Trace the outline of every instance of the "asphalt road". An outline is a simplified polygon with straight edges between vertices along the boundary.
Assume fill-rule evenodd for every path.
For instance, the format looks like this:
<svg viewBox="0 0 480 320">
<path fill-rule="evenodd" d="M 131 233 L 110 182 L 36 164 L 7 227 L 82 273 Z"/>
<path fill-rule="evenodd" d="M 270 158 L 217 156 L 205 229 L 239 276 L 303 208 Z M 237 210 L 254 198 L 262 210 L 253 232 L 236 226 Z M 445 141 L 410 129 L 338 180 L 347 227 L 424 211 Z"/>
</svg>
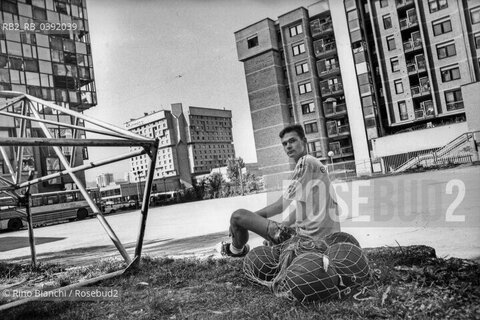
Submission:
<svg viewBox="0 0 480 320">
<path fill-rule="evenodd" d="M 341 218 L 342 230 L 353 234 L 363 247 L 389 246 L 422 244 L 434 247 L 439 257 L 449 256 L 474 259 L 480 259 L 480 165 L 460 168 L 355 181 L 346 183 L 340 182 L 334 184 L 342 212 Z M 200 255 L 211 254 L 216 243 L 228 237 L 228 223 L 231 212 L 239 208 L 254 210 L 261 208 L 279 195 L 263 193 L 241 197 L 210 200 L 160 207 L 150 208 L 144 242 L 144 253 L 154 256 L 192 254 Z M 41 259 L 74 264 L 109 256 L 119 256 L 110 240 L 97 219 L 91 219 L 43 227 L 34 229 L 37 253 Z M 109 223 L 129 252 L 133 254 L 139 228 L 140 218 L 139 210 L 106 216 Z M 0 233 L 0 260 L 24 260 L 30 255 L 27 229 L 15 232 Z M 253 236 L 251 240 L 253 245 L 261 244 L 261 238 Z"/>
</svg>

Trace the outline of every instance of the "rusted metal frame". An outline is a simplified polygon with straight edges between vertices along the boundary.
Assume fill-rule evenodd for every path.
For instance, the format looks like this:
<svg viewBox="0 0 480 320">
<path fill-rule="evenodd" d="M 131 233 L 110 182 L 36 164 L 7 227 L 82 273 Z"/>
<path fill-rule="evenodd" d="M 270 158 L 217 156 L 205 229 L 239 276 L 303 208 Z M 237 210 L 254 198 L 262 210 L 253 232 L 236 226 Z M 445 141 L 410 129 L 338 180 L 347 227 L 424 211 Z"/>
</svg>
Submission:
<svg viewBox="0 0 480 320">
<path fill-rule="evenodd" d="M 1 144 L 0 147 L 0 153 L 2 156 L 9 171 L 10 175 L 12 179 L 12 181 L 15 181 L 15 171 L 14 171 L 11 163 L 3 146 Z"/>
<path fill-rule="evenodd" d="M 92 210 L 96 215 L 102 226 L 126 262 L 129 264 L 131 263 L 131 259 L 126 250 L 102 214 L 96 205 L 92 200 L 90 196 L 80 181 L 75 174 L 70 172 L 69 174 L 75 184 L 80 191 Z M 71 169 L 67 161 L 58 146 L 54 146 L 53 148 L 58 157 L 62 164 L 66 169 Z M 50 132 L 44 123 L 39 123 L 39 125 L 42 130 L 47 138 L 53 138 Z M 40 118 L 38 112 L 32 107 L 32 112 L 36 118 Z"/>
<path fill-rule="evenodd" d="M 22 198 L 26 213 L 28 229 L 29 239 L 30 250 L 31 252 L 32 266 L 35 268 L 37 264 L 36 255 L 35 240 L 33 230 L 33 224 L 30 205 L 30 200 L 31 196 L 30 191 L 30 185 L 26 190 L 25 194 Z M 28 180 L 32 180 L 34 175 L 34 171 L 30 171 L 29 174 Z"/>
<path fill-rule="evenodd" d="M 98 167 L 116 162 L 117 161 L 128 159 L 132 157 L 142 155 L 146 153 L 144 150 L 139 150 L 137 151 L 131 152 L 103 160 L 92 162 L 75 167 L 68 169 L 63 170 L 63 171 L 44 176 L 25 182 L 19 184 L 16 188 L 21 188 L 38 183 L 52 179 L 57 178 L 70 173 L 74 173 L 95 167 Z"/>
<path fill-rule="evenodd" d="M 155 143 L 150 150 L 150 155 L 151 160 L 147 175 L 147 180 L 145 186 L 143 199 L 142 203 L 140 227 L 135 251 L 134 262 L 132 263 L 132 267 L 138 267 L 140 261 L 143 244 L 146 222 L 148 214 L 149 202 L 153 180 L 154 176 L 159 143 L 159 139 L 155 138 Z"/>
<path fill-rule="evenodd" d="M 19 145 L 21 146 L 18 146 L 18 150 L 16 156 L 16 178 L 15 183 L 17 184 L 21 182 L 22 167 L 23 159 L 23 146 Z M 26 121 L 23 119 L 20 120 L 20 124 L 19 133 L 20 137 L 25 137 L 26 135 Z M 24 115 L 26 114 L 27 108 L 27 103 L 24 99 L 21 103 L 22 113 Z"/>
<path fill-rule="evenodd" d="M 0 145 L 7 146 L 79 146 L 102 147 L 136 147 L 138 146 L 147 147 L 153 144 L 155 140 L 129 140 L 107 139 L 79 139 L 53 138 L 22 138 L 11 137 L 7 138 L 0 138 Z"/>
<path fill-rule="evenodd" d="M 91 128 L 87 128 L 75 125 L 73 125 L 65 123 L 60 123 L 52 120 L 42 119 L 44 118 L 37 119 L 32 117 L 19 115 L 19 114 L 12 115 L 11 113 L 0 111 L 0 115 L 11 116 L 9 117 L 16 118 L 21 118 L 33 121 L 42 122 L 48 124 L 56 125 L 58 126 L 76 129 L 99 134 L 115 137 L 120 138 L 132 139 L 129 137 L 125 137 L 122 135 L 105 131 Z"/>
<path fill-rule="evenodd" d="M 60 107 L 54 104 L 26 94 L 25 96 L 30 100 L 51 108 L 65 114 L 70 115 L 76 116 L 83 120 L 91 123 L 103 128 L 108 129 L 116 133 L 126 136 L 125 138 L 130 137 L 136 139 L 149 141 L 150 139 L 138 134 L 133 133 L 125 129 L 122 129 L 105 122 L 90 117 L 62 107 Z"/>
<path fill-rule="evenodd" d="M 24 95 L 23 95 L 16 97 L 10 100 L 6 101 L 5 105 L 1 106 L 0 105 L 0 110 L 6 109 L 7 108 L 13 105 L 19 101 L 22 101 L 20 100 L 24 99 Z M 0 91 L 0 94 L 4 92 L 2 91 Z"/>
</svg>

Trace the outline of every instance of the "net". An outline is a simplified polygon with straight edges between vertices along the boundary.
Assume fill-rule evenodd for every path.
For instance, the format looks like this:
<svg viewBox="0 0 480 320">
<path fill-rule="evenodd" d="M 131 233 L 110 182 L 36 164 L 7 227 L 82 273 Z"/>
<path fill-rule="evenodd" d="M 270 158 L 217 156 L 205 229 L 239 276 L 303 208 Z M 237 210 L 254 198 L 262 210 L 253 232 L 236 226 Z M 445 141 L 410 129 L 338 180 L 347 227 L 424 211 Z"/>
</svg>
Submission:
<svg viewBox="0 0 480 320">
<path fill-rule="evenodd" d="M 348 288 L 356 286 L 369 279 L 370 271 L 367 259 L 360 247 L 350 242 L 358 242 L 353 236 L 344 232 L 340 232 L 321 239 L 313 239 L 307 236 L 298 234 L 281 244 L 273 246 L 262 246 L 252 249 L 245 257 L 243 267 L 245 274 L 251 281 L 268 287 L 276 296 L 290 298 L 301 302 L 322 301 L 345 293 Z M 350 241 L 337 243 L 335 241 Z"/>
<path fill-rule="evenodd" d="M 359 285 L 368 280 L 370 276 L 370 269 L 367 258 L 361 249 L 356 245 L 349 243 L 337 243 L 329 247 L 325 253 L 329 258 L 334 268 L 341 277 L 343 287 L 354 287 Z"/>
<path fill-rule="evenodd" d="M 297 256 L 287 268 L 284 273 L 280 275 L 274 280 L 273 290 L 276 295 L 294 299 L 302 303 L 316 301 L 323 301 L 332 297 L 338 296 L 340 292 L 338 286 L 340 282 L 340 278 L 336 272 L 329 264 L 327 256 L 319 252 L 308 252 Z"/>
</svg>

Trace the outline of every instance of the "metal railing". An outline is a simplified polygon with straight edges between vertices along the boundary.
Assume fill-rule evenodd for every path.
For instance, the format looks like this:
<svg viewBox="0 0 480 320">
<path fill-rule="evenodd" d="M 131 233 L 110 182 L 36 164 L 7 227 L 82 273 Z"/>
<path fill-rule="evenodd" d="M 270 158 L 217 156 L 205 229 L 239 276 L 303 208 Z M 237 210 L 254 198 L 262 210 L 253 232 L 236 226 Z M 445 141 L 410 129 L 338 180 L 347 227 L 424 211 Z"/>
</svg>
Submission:
<svg viewBox="0 0 480 320">
<path fill-rule="evenodd" d="M 345 103 L 334 105 L 324 104 L 325 108 L 324 106 L 325 115 L 328 116 L 347 112 L 346 111 L 346 104 Z"/>
<path fill-rule="evenodd" d="M 422 48 L 422 40 L 420 39 L 416 39 L 414 40 L 410 40 L 406 41 L 403 43 L 404 51 L 406 51 L 406 52 Z"/>
<path fill-rule="evenodd" d="M 322 55 L 332 51 L 336 50 L 336 45 L 333 41 L 332 43 L 328 43 L 322 46 L 323 45 L 315 45 L 315 42 L 314 44 L 314 48 L 315 54 L 318 58 L 319 55 Z"/>
<path fill-rule="evenodd" d="M 425 167 L 434 165 L 438 165 L 441 161 L 456 159 L 457 163 L 466 159 L 468 159 L 467 154 L 471 156 L 467 162 L 472 162 L 473 154 L 466 152 L 462 149 L 466 143 L 472 142 L 474 132 L 468 132 L 459 136 L 441 148 L 423 151 L 418 152 L 416 156 L 412 157 L 392 170 L 390 170 L 396 173 L 399 173 L 421 164 Z M 460 151 L 457 154 L 451 154 L 456 151 Z"/>
<path fill-rule="evenodd" d="M 426 94 L 430 94 L 431 93 L 431 89 L 429 85 L 425 85 L 423 86 L 415 86 L 411 87 L 411 92 L 412 96 L 417 96 Z"/>
<path fill-rule="evenodd" d="M 322 87 L 321 90 L 322 95 L 328 95 L 333 94 L 339 92 L 343 90 L 343 84 L 341 83 L 335 83 L 337 84 L 330 85 L 327 87 Z"/>
<path fill-rule="evenodd" d="M 446 105 L 447 111 L 458 110 L 458 109 L 462 109 L 464 108 L 464 104 L 463 101 L 456 101 L 458 102 L 448 103 Z"/>
<path fill-rule="evenodd" d="M 399 21 L 401 30 L 406 29 L 410 27 L 418 25 L 418 19 L 416 15 L 406 18 L 402 19 Z"/>
</svg>

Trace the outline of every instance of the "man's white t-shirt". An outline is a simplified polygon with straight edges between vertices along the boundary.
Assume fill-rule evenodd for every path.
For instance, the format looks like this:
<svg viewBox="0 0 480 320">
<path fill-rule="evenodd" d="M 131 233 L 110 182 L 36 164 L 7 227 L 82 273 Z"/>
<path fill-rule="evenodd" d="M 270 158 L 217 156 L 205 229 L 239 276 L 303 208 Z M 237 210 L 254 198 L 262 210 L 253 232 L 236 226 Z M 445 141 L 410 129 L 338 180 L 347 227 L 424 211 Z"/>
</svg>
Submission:
<svg viewBox="0 0 480 320">
<path fill-rule="evenodd" d="M 340 225 L 338 219 L 338 207 L 336 199 L 336 195 L 331 183 L 326 167 L 316 158 L 310 155 L 306 155 L 299 159 L 294 170 L 292 179 L 289 184 L 283 195 L 284 199 L 295 201 L 296 203 L 295 217 L 290 217 L 291 226 L 297 228 L 297 232 L 317 238 L 322 238 L 332 233 L 340 231 Z"/>
</svg>

